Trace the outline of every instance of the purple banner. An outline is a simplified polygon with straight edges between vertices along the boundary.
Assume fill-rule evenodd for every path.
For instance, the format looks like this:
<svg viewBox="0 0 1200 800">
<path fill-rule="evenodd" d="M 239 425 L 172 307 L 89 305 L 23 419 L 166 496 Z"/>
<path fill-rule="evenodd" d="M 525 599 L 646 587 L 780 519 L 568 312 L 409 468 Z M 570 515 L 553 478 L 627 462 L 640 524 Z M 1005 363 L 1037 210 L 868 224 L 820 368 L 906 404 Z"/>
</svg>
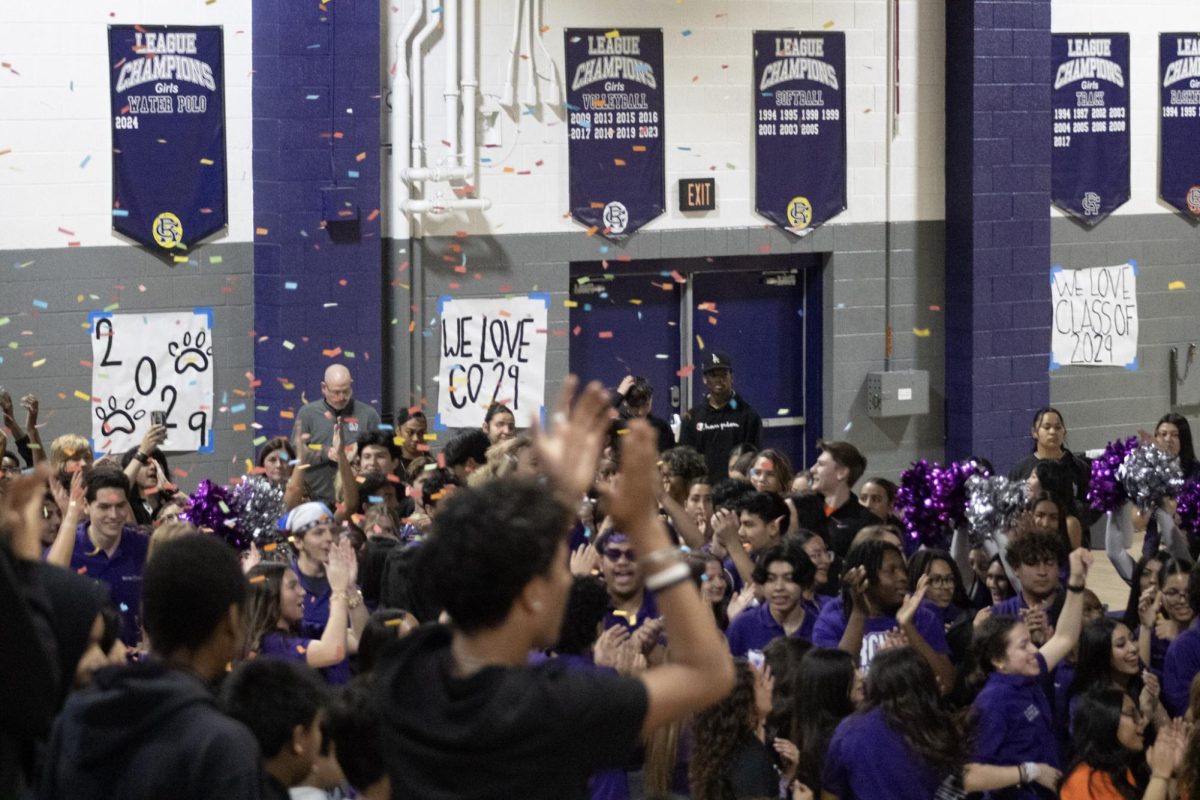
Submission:
<svg viewBox="0 0 1200 800">
<path fill-rule="evenodd" d="M 1200 33 L 1162 33 L 1160 37 L 1160 90 L 1161 94 L 1160 199 L 1192 219 L 1200 218 L 1200 103 Z"/>
<path fill-rule="evenodd" d="M 570 209 L 575 220 L 609 238 L 622 239 L 665 212 L 663 57 L 662 31 L 657 29 L 569 29 L 565 31 L 568 112 Z"/>
<path fill-rule="evenodd" d="M 756 163 L 756 211 L 778 226 L 798 235 L 804 235 L 848 208 L 845 109 L 845 33 L 837 32 L 755 31 L 754 36 Z"/>
<path fill-rule="evenodd" d="M 1129 34 L 1055 34 L 1052 38 L 1053 92 L 1052 204 L 1085 224 L 1094 225 L 1130 199 L 1129 64 Z"/>
</svg>

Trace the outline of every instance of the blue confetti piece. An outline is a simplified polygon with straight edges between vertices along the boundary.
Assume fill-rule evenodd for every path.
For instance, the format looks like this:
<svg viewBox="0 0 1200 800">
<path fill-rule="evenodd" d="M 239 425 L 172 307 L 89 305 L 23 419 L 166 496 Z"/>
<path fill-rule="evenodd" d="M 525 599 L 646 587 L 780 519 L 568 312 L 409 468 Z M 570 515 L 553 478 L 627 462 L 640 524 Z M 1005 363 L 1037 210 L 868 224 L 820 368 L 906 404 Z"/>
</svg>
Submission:
<svg viewBox="0 0 1200 800">
<path fill-rule="evenodd" d="M 797 310 L 797 315 L 801 317 L 805 317 L 805 313 L 803 308 L 801 308 Z"/>
<path fill-rule="evenodd" d="M 72 79 L 69 83 L 69 88 L 73 93 L 74 87 L 74 83 Z"/>
<path fill-rule="evenodd" d="M 347 170 L 348 177 L 353 178 L 360 178 L 360 173 L 356 170 Z"/>
<path fill-rule="evenodd" d="M 284 287 L 287 290 L 296 290 L 298 287 L 298 283 L 293 281 L 286 281 Z"/>
<path fill-rule="evenodd" d="M 481 157 L 479 162 L 488 164 L 492 163 L 492 159 L 489 157 Z"/>
<path fill-rule="evenodd" d="M 300 235 L 305 238 L 308 238 L 308 234 L 307 231 L 302 229 L 301 231 L 300 229 Z"/>
<path fill-rule="evenodd" d="M 602 253 L 608 253 L 610 248 L 606 245 L 603 245 L 599 247 L 599 252 Z"/>
<path fill-rule="evenodd" d="M 590 303 L 585 303 L 583 306 L 583 310 L 586 312 L 590 312 L 592 309 L 592 307 Z"/>
<path fill-rule="evenodd" d="M 240 403 L 231 407 L 230 408 L 230 413 L 240 413 L 246 409 L 246 403 Z"/>
<path fill-rule="evenodd" d="M 394 430 L 394 426 L 386 423 L 381 423 L 377 426 L 379 430 L 383 430 L 390 431 Z"/>
<path fill-rule="evenodd" d="M 677 149 L 683 151 L 690 151 L 693 149 L 689 146 L 677 146 Z"/>
<path fill-rule="evenodd" d="M 852 426 L 852 421 L 848 421 L 846 425 L 844 426 L 843 431 L 844 432 L 848 432 L 851 430 Z"/>
<path fill-rule="evenodd" d="M 578 122 L 581 128 L 591 128 L 592 126 L 591 121 L 585 118 L 581 118 Z"/>
<path fill-rule="evenodd" d="M 569 102 L 565 103 L 567 110 L 578 111 L 582 109 L 580 107 Z"/>
<path fill-rule="evenodd" d="M 380 504 L 384 502 L 383 497 L 378 495 L 372 495 L 368 497 L 368 502 L 375 504 Z"/>
<path fill-rule="evenodd" d="M 736 399 L 730 399 L 729 404 L 731 409 L 736 410 L 738 406 L 737 407 L 737 403 Z"/>
<path fill-rule="evenodd" d="M 690 29 L 686 29 L 682 31 L 682 36 L 685 37 L 689 37 L 692 35 L 692 31 Z"/>
<path fill-rule="evenodd" d="M 113 217 L 129 217 L 129 211 L 125 209 L 113 209 L 111 213 Z"/>
<path fill-rule="evenodd" d="M 48 302 L 41 300 L 35 299 L 32 301 L 32 305 L 37 308 L 44 310 L 48 308 Z"/>
<path fill-rule="evenodd" d="M 318 94 L 310 94 L 305 96 L 307 101 L 311 101 L 319 99 L 320 95 Z"/>
<path fill-rule="evenodd" d="M 83 160 L 81 161 L 80 166 L 81 169 L 87 166 L 91 159 L 91 154 L 85 156 Z"/>
<path fill-rule="evenodd" d="M 129 609 L 128 605 L 126 603 L 122 602 L 121 604 L 120 602 L 120 611 L 123 613 L 128 613 Z"/>
<path fill-rule="evenodd" d="M 318 49 L 321 47 L 320 43 L 314 43 L 316 44 L 311 44 L 307 46 L 307 49 Z"/>
</svg>

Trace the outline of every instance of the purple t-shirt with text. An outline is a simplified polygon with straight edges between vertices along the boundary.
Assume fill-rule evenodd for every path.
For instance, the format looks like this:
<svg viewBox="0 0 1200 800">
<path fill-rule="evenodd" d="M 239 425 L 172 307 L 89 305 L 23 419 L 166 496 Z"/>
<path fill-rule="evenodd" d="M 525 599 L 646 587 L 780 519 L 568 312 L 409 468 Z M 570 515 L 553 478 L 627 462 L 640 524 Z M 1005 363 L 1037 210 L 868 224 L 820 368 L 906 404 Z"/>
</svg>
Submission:
<svg viewBox="0 0 1200 800">
<path fill-rule="evenodd" d="M 847 625 L 847 618 L 843 611 L 842 597 L 836 597 L 824 606 L 814 626 L 812 643 L 818 647 L 837 648 Z M 886 634 L 898 626 L 894 614 L 868 617 L 865 622 L 859 661 L 859 666 L 864 669 L 868 667 L 871 661 L 886 639 Z M 914 618 L 914 626 L 930 647 L 939 654 L 945 654 L 949 651 L 942 619 L 923 606 L 918 608 Z"/>
</svg>

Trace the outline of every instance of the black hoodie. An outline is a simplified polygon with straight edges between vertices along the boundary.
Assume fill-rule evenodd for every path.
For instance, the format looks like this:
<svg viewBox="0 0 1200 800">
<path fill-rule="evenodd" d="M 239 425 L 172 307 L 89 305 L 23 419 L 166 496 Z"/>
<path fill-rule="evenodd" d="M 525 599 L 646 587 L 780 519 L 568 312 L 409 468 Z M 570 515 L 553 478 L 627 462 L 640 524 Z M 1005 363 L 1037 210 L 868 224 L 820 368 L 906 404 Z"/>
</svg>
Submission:
<svg viewBox="0 0 1200 800">
<path fill-rule="evenodd" d="M 91 688 L 71 696 L 54 728 L 41 787 L 42 800 L 142 800 L 218 798 L 225 800 L 258 800 L 263 790 L 259 748 L 249 729 L 218 711 L 215 699 L 203 682 L 194 675 L 156 663 L 141 663 L 98 670 Z"/>
<path fill-rule="evenodd" d="M 588 776 L 602 769 L 623 767 L 638 741 L 649 702 L 643 682 L 600 671 L 572 671 L 557 659 L 532 667 L 486 667 L 468 678 L 453 677 L 450 628 L 428 623 L 386 649 L 376 670 L 381 720 L 381 748 L 391 780 L 393 798 L 432 800 L 538 800 L 584 800 Z"/>
</svg>

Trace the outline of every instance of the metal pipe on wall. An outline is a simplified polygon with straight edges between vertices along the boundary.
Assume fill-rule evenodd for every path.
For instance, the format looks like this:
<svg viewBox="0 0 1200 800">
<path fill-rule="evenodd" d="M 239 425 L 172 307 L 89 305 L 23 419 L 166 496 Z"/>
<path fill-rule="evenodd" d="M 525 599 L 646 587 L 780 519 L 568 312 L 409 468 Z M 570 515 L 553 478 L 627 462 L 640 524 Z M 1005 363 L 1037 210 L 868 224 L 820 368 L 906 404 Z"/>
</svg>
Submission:
<svg viewBox="0 0 1200 800">
<path fill-rule="evenodd" d="M 477 169 L 477 119 L 479 103 L 478 30 L 478 3 L 473 0 L 467 0 L 462 16 L 462 44 L 461 48 L 462 60 L 462 152 L 458 163 L 466 169 L 464 179 L 472 183 Z"/>
<path fill-rule="evenodd" d="M 424 0 L 427 18 L 426 23 L 413 42 L 412 51 L 412 114 L 411 167 L 423 167 L 425 163 L 424 154 L 424 99 L 425 95 L 423 49 L 425 43 L 437 28 L 439 20 L 438 14 L 434 12 L 434 3 L 439 0 Z"/>
<path fill-rule="evenodd" d="M 459 55 L 460 45 L 459 0 L 442 0 L 444 29 L 445 55 L 445 84 L 443 88 L 443 94 L 445 106 L 445 135 L 449 153 L 447 165 L 452 167 L 459 163 L 459 134 L 460 112 L 459 100 L 461 92 L 459 66 Z"/>
</svg>

